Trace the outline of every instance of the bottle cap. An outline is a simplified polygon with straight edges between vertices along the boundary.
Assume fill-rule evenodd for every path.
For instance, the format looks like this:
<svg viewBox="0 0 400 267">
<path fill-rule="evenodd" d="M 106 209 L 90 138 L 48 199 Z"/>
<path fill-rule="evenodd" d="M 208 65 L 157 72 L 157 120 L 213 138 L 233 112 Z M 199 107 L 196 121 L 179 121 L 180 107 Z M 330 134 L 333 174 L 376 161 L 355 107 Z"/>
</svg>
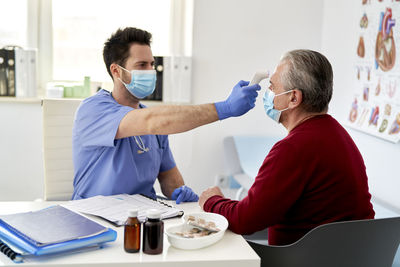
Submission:
<svg viewBox="0 0 400 267">
<path fill-rule="evenodd" d="M 148 210 L 147 211 L 147 218 L 152 219 L 160 219 L 161 215 L 162 212 L 160 210 L 156 209 L 150 209 Z"/>
<path fill-rule="evenodd" d="M 132 209 L 128 210 L 128 217 L 137 217 L 138 215 L 138 209 Z"/>
</svg>

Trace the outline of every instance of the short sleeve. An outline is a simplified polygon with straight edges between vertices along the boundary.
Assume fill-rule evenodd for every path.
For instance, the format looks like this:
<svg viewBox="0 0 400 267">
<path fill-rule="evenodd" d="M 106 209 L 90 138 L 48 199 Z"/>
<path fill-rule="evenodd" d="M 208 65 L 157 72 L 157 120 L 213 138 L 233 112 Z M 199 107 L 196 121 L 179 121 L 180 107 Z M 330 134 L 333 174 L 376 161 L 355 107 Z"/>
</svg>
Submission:
<svg viewBox="0 0 400 267">
<path fill-rule="evenodd" d="M 161 159 L 160 172 L 168 171 L 176 166 L 176 164 L 171 151 L 170 149 L 168 137 L 167 135 L 160 135 L 156 137 L 160 139 L 160 143 L 162 151 Z"/>
<path fill-rule="evenodd" d="M 82 147 L 101 146 L 111 147 L 115 146 L 115 138 L 120 122 L 125 115 L 134 108 L 118 104 L 107 91 L 101 91 L 96 95 L 84 100 L 78 109 L 75 118 L 73 133 L 75 139 Z"/>
</svg>

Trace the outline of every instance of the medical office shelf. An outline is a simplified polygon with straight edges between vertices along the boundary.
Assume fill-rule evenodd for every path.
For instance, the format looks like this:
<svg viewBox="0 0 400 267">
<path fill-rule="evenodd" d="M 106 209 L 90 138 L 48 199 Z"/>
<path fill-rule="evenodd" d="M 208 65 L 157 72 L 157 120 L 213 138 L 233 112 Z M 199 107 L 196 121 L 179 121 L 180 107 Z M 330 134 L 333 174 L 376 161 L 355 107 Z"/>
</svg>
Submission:
<svg viewBox="0 0 400 267">
<path fill-rule="evenodd" d="M 0 103 L 36 103 L 40 104 L 41 102 L 41 98 L 31 98 L 13 97 L 0 97 Z"/>
<path fill-rule="evenodd" d="M 0 97 L 0 103 L 36 103 L 40 104 L 43 98 L 32 98 L 14 97 Z M 140 102 L 144 104 L 144 105 L 149 106 L 168 105 L 190 105 L 191 103 L 170 102 L 154 101 L 145 100 Z M 74 99 L 72 98 L 56 98 L 59 99 Z M 84 98 L 80 99 L 83 100 L 83 99 Z"/>
</svg>

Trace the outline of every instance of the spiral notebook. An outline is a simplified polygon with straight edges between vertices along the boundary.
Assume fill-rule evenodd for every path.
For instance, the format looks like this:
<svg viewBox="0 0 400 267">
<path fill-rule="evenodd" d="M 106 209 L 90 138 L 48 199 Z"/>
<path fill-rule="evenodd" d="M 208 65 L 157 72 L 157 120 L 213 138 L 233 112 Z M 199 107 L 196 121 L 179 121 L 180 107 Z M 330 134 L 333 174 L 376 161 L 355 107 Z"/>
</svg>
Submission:
<svg viewBox="0 0 400 267">
<path fill-rule="evenodd" d="M 98 246 L 105 242 L 114 241 L 117 235 L 115 231 L 105 227 L 77 213 L 59 205 L 36 211 L 4 215 L 0 215 L 0 252 L 1 252 L 15 261 L 19 261 L 28 256 L 38 256 L 75 250 L 79 250 L 88 247 Z"/>
<path fill-rule="evenodd" d="M 161 218 L 164 219 L 182 216 L 184 212 L 177 208 L 159 200 L 155 200 L 140 194 L 131 195 L 125 194 L 118 194 L 120 195 L 104 196 L 101 195 L 85 199 L 69 201 L 69 202 L 62 205 L 69 209 L 87 214 L 98 216 L 111 222 L 115 225 L 120 226 L 124 225 L 128 214 L 128 210 L 135 208 L 139 209 L 138 216 L 139 221 L 144 222 L 146 219 L 146 211 L 149 209 L 158 209 L 162 211 Z"/>
</svg>

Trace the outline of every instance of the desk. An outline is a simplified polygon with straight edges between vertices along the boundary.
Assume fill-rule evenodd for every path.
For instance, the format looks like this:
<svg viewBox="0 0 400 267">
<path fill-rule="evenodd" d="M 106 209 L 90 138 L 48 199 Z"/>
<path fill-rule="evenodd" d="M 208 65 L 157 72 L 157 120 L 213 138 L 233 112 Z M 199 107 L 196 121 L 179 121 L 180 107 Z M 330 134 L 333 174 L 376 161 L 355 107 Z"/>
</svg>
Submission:
<svg viewBox="0 0 400 267">
<path fill-rule="evenodd" d="M 100 223 L 117 231 L 118 235 L 116 242 L 107 243 L 103 249 L 99 249 L 59 256 L 47 256 L 40 259 L 30 259 L 22 264 L 16 264 L 0 252 L 0 266 L 25 266 L 29 265 L 44 266 L 66 266 L 70 267 L 87 266 L 131 266 L 135 264 L 148 267 L 155 266 L 176 267 L 183 266 L 198 267 L 225 266 L 229 267 L 242 266 L 250 267 L 255 266 L 260 266 L 260 259 L 247 243 L 242 236 L 235 234 L 227 229 L 222 240 L 208 247 L 197 250 L 183 250 L 172 247 L 169 243 L 166 235 L 164 235 L 164 243 L 163 254 L 157 255 L 148 255 L 141 252 L 132 254 L 124 252 L 123 245 L 123 227 L 115 227 L 101 219 L 91 216 L 92 219 Z M 58 204 L 63 202 L 0 202 L 0 214 L 8 214 L 38 210 L 53 205 Z M 185 203 L 178 206 L 187 213 L 201 211 L 197 203 Z M 165 228 L 175 224 L 182 223 L 180 218 L 164 220 Z"/>
</svg>

